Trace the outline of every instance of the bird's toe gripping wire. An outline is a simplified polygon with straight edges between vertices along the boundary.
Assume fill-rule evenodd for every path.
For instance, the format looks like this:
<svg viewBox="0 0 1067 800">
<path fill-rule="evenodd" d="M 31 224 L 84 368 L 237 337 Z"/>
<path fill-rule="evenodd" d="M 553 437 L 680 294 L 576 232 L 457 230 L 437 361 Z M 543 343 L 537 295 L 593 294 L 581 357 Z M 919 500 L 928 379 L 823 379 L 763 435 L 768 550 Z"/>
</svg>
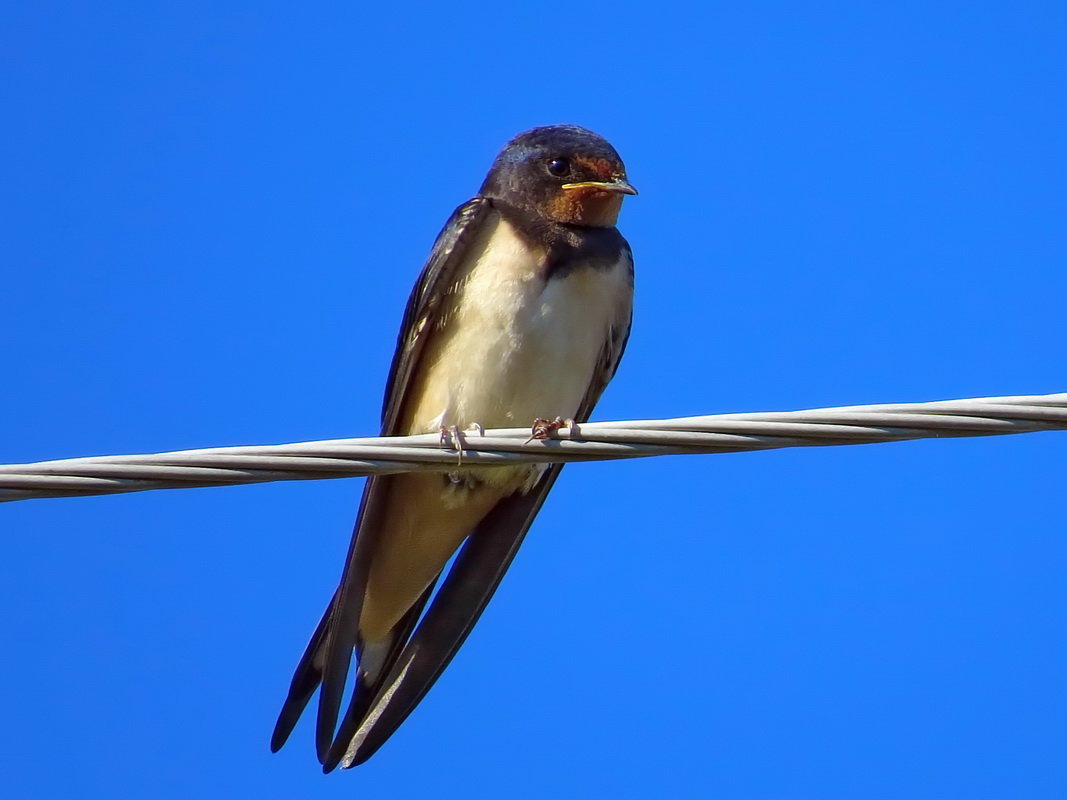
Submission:
<svg viewBox="0 0 1067 800">
<path fill-rule="evenodd" d="M 538 418 L 534 420 L 531 430 L 531 437 L 524 442 L 527 444 L 535 440 L 544 440 L 548 439 L 562 428 L 567 428 L 573 430 L 576 428 L 576 422 L 572 419 L 564 419 L 558 416 L 551 420 L 543 418 Z"/>
<path fill-rule="evenodd" d="M 465 448 L 464 431 L 460 429 L 458 425 L 440 426 L 440 445 L 442 449 L 453 449 L 457 451 L 457 466 L 461 466 L 463 461 L 463 452 Z M 484 437 L 485 433 L 484 425 L 474 422 L 467 427 L 465 431 L 473 431 Z"/>
</svg>

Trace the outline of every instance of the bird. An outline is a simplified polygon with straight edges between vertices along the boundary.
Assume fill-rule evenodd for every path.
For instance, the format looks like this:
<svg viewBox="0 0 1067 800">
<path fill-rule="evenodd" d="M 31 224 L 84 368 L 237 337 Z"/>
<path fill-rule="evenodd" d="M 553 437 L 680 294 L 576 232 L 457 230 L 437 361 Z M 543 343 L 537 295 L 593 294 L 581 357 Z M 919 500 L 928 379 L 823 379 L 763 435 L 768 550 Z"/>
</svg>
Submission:
<svg viewBox="0 0 1067 800">
<path fill-rule="evenodd" d="M 585 421 L 616 371 L 630 334 L 634 277 L 632 250 L 615 225 L 625 196 L 637 194 L 614 147 L 600 135 L 576 125 L 550 125 L 519 133 L 499 152 L 477 194 L 454 211 L 437 238 L 407 302 L 387 383 L 380 424 L 382 436 L 440 433 L 443 445 L 462 450 L 463 431 L 532 425 L 532 438 L 546 439 L 562 427 Z M 296 669 L 270 741 L 272 752 L 281 749 L 315 693 L 319 692 L 315 737 L 317 755 L 324 772 L 363 764 L 394 733 L 444 670 L 488 603 L 563 465 L 465 466 L 461 462 L 449 473 L 409 473 L 368 478 L 340 582 Z M 347 684 L 354 686 L 345 714 L 340 715 Z"/>
</svg>

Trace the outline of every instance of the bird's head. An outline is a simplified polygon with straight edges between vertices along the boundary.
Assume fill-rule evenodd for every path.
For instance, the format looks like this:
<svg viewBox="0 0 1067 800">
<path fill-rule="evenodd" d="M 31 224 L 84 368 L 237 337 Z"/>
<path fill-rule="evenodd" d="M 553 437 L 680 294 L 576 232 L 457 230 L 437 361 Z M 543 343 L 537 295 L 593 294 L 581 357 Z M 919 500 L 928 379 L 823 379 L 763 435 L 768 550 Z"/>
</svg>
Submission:
<svg viewBox="0 0 1067 800">
<path fill-rule="evenodd" d="M 479 193 L 547 221 L 594 227 L 610 227 L 615 226 L 624 195 L 636 195 L 637 191 L 628 183 L 624 165 L 617 152 L 604 138 L 584 128 L 566 124 L 534 128 L 513 138 L 498 155 Z"/>
</svg>

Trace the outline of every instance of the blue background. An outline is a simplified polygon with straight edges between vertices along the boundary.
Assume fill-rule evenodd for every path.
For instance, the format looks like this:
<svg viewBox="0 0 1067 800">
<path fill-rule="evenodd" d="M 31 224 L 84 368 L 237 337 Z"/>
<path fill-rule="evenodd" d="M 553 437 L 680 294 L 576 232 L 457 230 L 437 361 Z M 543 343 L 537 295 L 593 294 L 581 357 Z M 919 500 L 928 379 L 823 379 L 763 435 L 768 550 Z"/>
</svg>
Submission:
<svg viewBox="0 0 1067 800">
<path fill-rule="evenodd" d="M 1067 10 L 1058 2 L 817 3 L 366 6 L 348 3 L 5 3 L 3 54 L 0 462 L 373 434 L 402 304 L 436 233 L 452 208 L 475 192 L 495 152 L 520 129 L 567 121 L 597 129 L 619 148 L 642 195 L 627 202 L 620 225 L 637 256 L 637 313 L 628 356 L 595 417 L 620 419 L 1065 391 Z M 4 686 L 0 796 L 11 798 L 129 797 L 800 798 L 1067 797 L 1065 434 L 1026 436 L 651 460 L 568 467 L 484 620 L 428 699 L 368 766 L 323 778 L 304 724 L 281 755 L 268 754 L 268 737 L 294 665 L 339 573 L 360 490 L 359 481 L 328 481 L 13 503 L 0 508 L 0 685 Z"/>
</svg>

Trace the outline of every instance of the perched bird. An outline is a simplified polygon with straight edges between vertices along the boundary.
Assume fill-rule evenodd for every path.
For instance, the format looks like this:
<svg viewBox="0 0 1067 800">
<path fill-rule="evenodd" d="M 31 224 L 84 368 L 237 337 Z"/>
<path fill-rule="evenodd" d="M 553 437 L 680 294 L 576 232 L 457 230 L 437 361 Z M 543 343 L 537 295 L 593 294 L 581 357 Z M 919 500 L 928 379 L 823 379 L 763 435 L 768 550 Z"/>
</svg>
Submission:
<svg viewBox="0 0 1067 800">
<path fill-rule="evenodd" d="M 615 148 L 597 134 L 574 125 L 535 127 L 513 138 L 498 155 L 477 195 L 455 211 L 439 235 L 411 295 L 402 322 L 384 400 L 381 435 L 442 432 L 442 438 L 472 427 L 516 427 L 534 423 L 534 437 L 545 438 L 566 420 L 585 421 L 617 367 L 630 331 L 634 267 L 630 247 L 615 226 L 624 195 L 636 195 Z M 297 667 L 272 738 L 272 751 L 282 747 L 315 691 L 319 689 L 316 746 L 324 771 L 357 765 L 370 757 L 407 717 L 455 654 L 496 588 L 562 466 L 541 464 L 510 467 L 459 466 L 449 474 L 419 473 L 372 477 L 367 482 L 341 582 Z M 354 656 L 357 660 L 353 695 L 338 727 L 342 701 Z M 463 545 L 438 591 L 433 593 L 446 564 Z"/>
</svg>

